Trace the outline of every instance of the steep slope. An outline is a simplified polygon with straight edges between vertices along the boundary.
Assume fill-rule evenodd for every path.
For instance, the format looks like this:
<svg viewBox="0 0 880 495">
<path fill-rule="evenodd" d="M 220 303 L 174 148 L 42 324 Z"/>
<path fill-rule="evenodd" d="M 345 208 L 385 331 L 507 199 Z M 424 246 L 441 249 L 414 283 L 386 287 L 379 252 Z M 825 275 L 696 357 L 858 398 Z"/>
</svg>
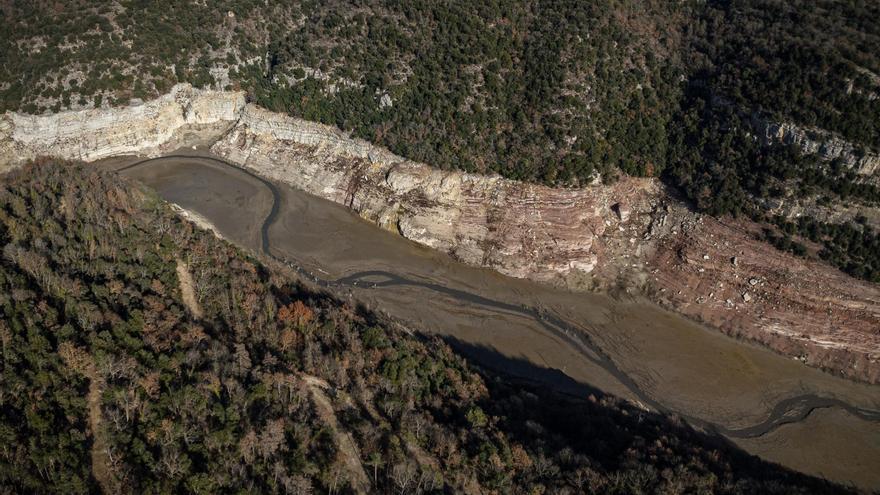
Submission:
<svg viewBox="0 0 880 495">
<path fill-rule="evenodd" d="M 875 49 L 880 33 L 872 20 L 879 14 L 874 3 L 837 0 L 778 2 L 770 0 L 647 2 L 601 0 L 593 2 L 501 1 L 487 3 L 374 0 L 355 2 L 344 0 L 300 4 L 226 0 L 184 8 L 169 0 L 141 4 L 127 0 L 58 3 L 9 1 L 0 6 L 5 21 L 0 28 L 0 110 L 23 109 L 32 113 L 143 99 L 165 93 L 176 82 L 244 88 L 263 106 L 341 127 L 413 159 L 473 171 L 496 171 L 508 177 L 558 183 L 589 180 L 595 168 L 607 174 L 617 167 L 632 175 L 654 175 L 688 156 L 666 150 L 676 126 L 669 126 L 675 109 L 692 107 L 688 101 L 694 87 L 710 89 L 711 101 L 772 123 L 771 128 L 819 128 L 852 143 L 851 158 L 863 148 L 877 147 L 879 62 Z"/>
<path fill-rule="evenodd" d="M 0 193 L 0 237 L 4 248 L 0 267 L 0 335 L 2 339 L 2 391 L 0 398 L 0 483 L 11 492 L 93 492 L 113 478 L 122 492 L 315 491 L 344 493 L 352 485 L 366 491 L 430 492 L 637 491 L 709 490 L 725 493 L 780 492 L 839 492 L 839 488 L 768 465 L 680 425 L 674 419 L 646 413 L 607 397 L 581 401 L 509 384 L 501 376 L 480 376 L 441 342 L 421 340 L 381 318 L 302 285 L 278 267 L 267 266 L 177 216 L 152 193 L 117 177 L 75 164 L 32 165 L 5 177 Z M 187 312 L 177 275 L 177 259 L 187 262 L 203 317 Z M 88 448 L 97 442 L 89 424 L 103 423 L 107 464 L 97 477 Z M 102 382 L 100 421 L 88 418 L 89 362 Z"/>
</svg>

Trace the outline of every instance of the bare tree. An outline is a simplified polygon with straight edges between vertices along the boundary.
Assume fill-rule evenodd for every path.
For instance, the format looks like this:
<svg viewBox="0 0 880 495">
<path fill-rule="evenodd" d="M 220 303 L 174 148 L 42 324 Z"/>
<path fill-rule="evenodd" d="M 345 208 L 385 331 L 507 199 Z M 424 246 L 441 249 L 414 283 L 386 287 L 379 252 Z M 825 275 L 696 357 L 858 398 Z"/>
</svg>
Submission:
<svg viewBox="0 0 880 495">
<path fill-rule="evenodd" d="M 291 478 L 285 486 L 286 490 L 293 495 L 311 495 L 313 492 L 312 482 L 307 478 L 300 475 L 296 475 Z"/>
<path fill-rule="evenodd" d="M 411 493 L 418 478 L 418 469 L 411 463 L 401 463 L 393 466 L 390 476 L 395 486 L 401 495 L 405 493 Z M 409 488 L 411 489 L 410 491 L 406 490 Z"/>
</svg>

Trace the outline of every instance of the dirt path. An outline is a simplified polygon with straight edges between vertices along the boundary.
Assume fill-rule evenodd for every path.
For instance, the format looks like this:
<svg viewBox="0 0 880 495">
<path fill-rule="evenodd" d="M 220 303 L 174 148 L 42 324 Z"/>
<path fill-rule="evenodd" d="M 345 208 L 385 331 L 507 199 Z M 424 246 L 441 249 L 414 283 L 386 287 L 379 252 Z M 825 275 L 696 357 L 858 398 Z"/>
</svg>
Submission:
<svg viewBox="0 0 880 495">
<path fill-rule="evenodd" d="M 97 372 L 96 367 L 92 363 L 86 371 L 90 382 L 87 400 L 88 410 L 88 420 L 93 440 L 91 452 L 92 473 L 100 486 L 103 493 L 107 494 L 116 493 L 114 488 L 116 484 L 110 466 L 111 462 L 108 452 L 108 447 L 106 439 L 101 430 L 102 420 L 101 406 L 104 381 Z"/>
<path fill-rule="evenodd" d="M 183 301 L 188 310 L 197 318 L 201 318 L 203 313 L 195 295 L 193 280 L 187 265 L 184 261 L 178 259 L 176 270 L 178 277 L 182 294 Z"/>
<path fill-rule="evenodd" d="M 351 483 L 354 490 L 358 493 L 368 493 L 372 490 L 370 483 L 362 464 L 358 448 L 350 434 L 341 429 L 331 402 L 325 391 L 329 386 L 328 382 L 313 376 L 303 375 L 302 379 L 310 389 L 315 406 L 321 420 L 333 430 L 336 444 L 339 450 L 340 461 L 345 465 L 345 471 L 351 475 Z"/>
<path fill-rule="evenodd" d="M 116 480 L 111 467 L 111 461 L 107 442 L 102 429 L 103 420 L 101 407 L 102 403 L 102 396 L 105 386 L 105 381 L 98 371 L 93 356 L 83 348 L 79 348 L 68 342 L 62 342 L 59 346 L 58 354 L 70 369 L 89 380 L 89 387 L 87 395 L 87 419 L 92 442 L 90 455 L 92 474 L 99 485 L 103 494 L 118 493 Z"/>
</svg>

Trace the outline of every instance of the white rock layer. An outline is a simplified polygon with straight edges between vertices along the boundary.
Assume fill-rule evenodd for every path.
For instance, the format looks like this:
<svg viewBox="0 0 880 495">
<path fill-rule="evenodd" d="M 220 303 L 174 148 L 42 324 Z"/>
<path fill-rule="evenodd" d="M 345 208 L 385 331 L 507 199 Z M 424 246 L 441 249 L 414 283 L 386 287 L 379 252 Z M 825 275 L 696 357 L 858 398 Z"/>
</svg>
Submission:
<svg viewBox="0 0 880 495">
<path fill-rule="evenodd" d="M 35 116 L 8 112 L 0 118 L 0 171 L 38 156 L 53 156 L 66 159 L 91 161 L 112 156 L 131 154 L 152 155 L 165 151 L 162 147 L 170 142 L 185 129 L 235 122 L 245 104 L 244 93 L 194 90 L 188 83 L 175 86 L 170 93 L 150 102 L 112 109 L 108 108 L 61 112 L 56 114 Z"/>
<path fill-rule="evenodd" d="M 845 165 L 861 176 L 875 179 L 880 170 L 880 154 L 869 151 L 858 150 L 852 143 L 821 130 L 804 128 L 788 123 L 775 123 L 753 118 L 754 127 L 765 144 L 778 144 L 795 145 L 805 154 L 815 155 L 824 160 L 829 161 L 839 159 Z"/>
</svg>

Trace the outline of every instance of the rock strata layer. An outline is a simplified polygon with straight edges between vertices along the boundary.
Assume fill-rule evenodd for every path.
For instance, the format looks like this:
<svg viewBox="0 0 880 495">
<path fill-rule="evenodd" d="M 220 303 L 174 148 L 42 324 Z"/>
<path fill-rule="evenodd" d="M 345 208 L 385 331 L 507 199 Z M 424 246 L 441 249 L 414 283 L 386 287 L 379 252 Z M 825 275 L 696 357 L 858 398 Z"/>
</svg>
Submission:
<svg viewBox="0 0 880 495">
<path fill-rule="evenodd" d="M 203 132 L 216 138 L 225 126 L 237 121 L 245 102 L 244 93 L 194 90 L 190 85 L 176 85 L 169 94 L 149 102 L 116 109 L 97 109 L 63 112 L 56 114 L 35 116 L 8 112 L 0 118 L 0 171 L 39 156 L 52 156 L 66 159 L 90 161 L 108 157 L 129 154 L 156 155 L 163 153 L 181 137 L 189 133 Z"/>
<path fill-rule="evenodd" d="M 0 118 L 0 172 L 40 155 L 89 160 L 124 154 L 157 155 L 194 143 L 211 144 L 211 150 L 234 164 L 346 206 L 363 217 L 416 242 L 448 253 L 464 262 L 497 270 L 507 275 L 563 285 L 574 289 L 624 287 L 641 290 L 663 305 L 736 336 L 754 340 L 807 363 L 870 382 L 880 381 L 880 290 L 873 285 L 855 280 L 828 266 L 782 253 L 755 239 L 756 225 L 703 217 L 687 209 L 656 180 L 628 178 L 611 185 L 599 185 L 578 189 L 556 189 L 489 176 L 440 170 L 402 158 L 333 128 L 274 113 L 246 103 L 243 93 L 201 91 L 179 84 L 167 96 L 128 108 L 79 111 L 36 117 L 8 113 Z"/>
<path fill-rule="evenodd" d="M 438 170 L 400 157 L 359 140 L 351 139 L 336 129 L 282 116 L 248 105 L 239 122 L 212 147 L 212 151 L 234 163 L 329 200 L 346 205 L 363 217 L 418 243 L 446 252 L 469 264 L 493 268 L 506 275 L 543 281 L 562 279 L 586 281 L 599 260 L 592 244 L 612 225 L 616 229 L 620 217 L 612 211 L 612 205 L 627 202 L 649 203 L 658 197 L 658 184 L 650 180 L 627 179 L 612 186 L 581 189 L 556 189 L 512 181 L 499 177 Z"/>
</svg>

